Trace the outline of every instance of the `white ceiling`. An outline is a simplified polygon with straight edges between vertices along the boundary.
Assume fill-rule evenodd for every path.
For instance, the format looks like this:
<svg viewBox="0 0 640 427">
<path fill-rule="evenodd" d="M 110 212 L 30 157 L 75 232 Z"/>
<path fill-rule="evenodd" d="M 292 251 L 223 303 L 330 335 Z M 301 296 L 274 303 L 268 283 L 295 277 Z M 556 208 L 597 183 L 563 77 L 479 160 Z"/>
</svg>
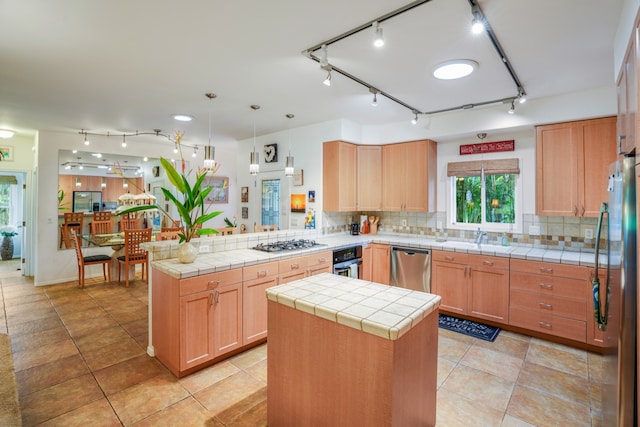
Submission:
<svg viewBox="0 0 640 427">
<path fill-rule="evenodd" d="M 11 128 L 23 133 L 45 130 L 104 132 L 150 131 L 154 129 L 185 131 L 185 143 L 204 144 L 208 139 L 208 115 L 212 113 L 215 145 L 251 137 L 254 120 L 258 135 L 343 117 L 363 125 L 408 121 L 412 112 L 380 96 L 378 107 L 372 107 L 369 89 L 335 74 L 330 88 L 320 84 L 327 73 L 300 52 L 407 4 L 407 0 L 251 0 L 245 1 L 199 0 L 112 0 L 108 1 L 48 0 L 0 0 L 0 128 Z M 433 0 L 382 24 L 386 43 L 382 50 L 372 47 L 372 29 L 361 32 L 329 46 L 329 62 L 424 112 L 518 95 L 518 91 L 485 33 L 477 37 L 470 33 L 471 9 L 468 0 Z M 613 43 L 623 0 L 482 0 L 478 1 L 530 99 L 613 85 Z M 458 58 L 473 59 L 481 65 L 475 74 L 459 81 L 437 81 L 429 74 L 435 63 Z M 179 124 L 169 116 L 173 113 L 188 113 L 197 118 L 189 124 Z M 219 96 L 211 102 L 203 94 L 214 91 Z M 262 105 L 256 113 L 250 109 L 250 104 Z M 296 114 L 294 119 L 286 119 L 286 113 Z"/>
</svg>

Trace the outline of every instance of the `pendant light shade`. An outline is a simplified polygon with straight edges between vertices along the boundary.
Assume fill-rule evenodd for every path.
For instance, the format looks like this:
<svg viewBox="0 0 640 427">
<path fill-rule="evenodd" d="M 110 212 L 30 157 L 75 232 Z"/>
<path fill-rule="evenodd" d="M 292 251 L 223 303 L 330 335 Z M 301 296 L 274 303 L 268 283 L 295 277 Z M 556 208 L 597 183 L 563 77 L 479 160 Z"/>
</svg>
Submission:
<svg viewBox="0 0 640 427">
<path fill-rule="evenodd" d="M 208 146 L 205 146 L 204 155 L 203 167 L 210 171 L 215 171 L 215 147 L 211 146 L 212 133 L 212 129 L 211 106 L 209 112 L 209 135 Z M 211 101 L 217 97 L 217 95 L 213 93 L 205 93 L 205 96 Z"/>
<path fill-rule="evenodd" d="M 286 157 L 285 176 L 288 177 L 293 177 L 294 173 L 294 160 L 293 156 L 288 156 Z"/>
<path fill-rule="evenodd" d="M 259 171 L 259 153 L 255 151 L 254 151 L 250 153 L 250 174 L 253 175 L 257 175 Z"/>
<path fill-rule="evenodd" d="M 76 188 L 80 188 L 81 186 L 81 181 L 79 177 L 76 177 L 76 179 L 75 184 Z"/>
</svg>

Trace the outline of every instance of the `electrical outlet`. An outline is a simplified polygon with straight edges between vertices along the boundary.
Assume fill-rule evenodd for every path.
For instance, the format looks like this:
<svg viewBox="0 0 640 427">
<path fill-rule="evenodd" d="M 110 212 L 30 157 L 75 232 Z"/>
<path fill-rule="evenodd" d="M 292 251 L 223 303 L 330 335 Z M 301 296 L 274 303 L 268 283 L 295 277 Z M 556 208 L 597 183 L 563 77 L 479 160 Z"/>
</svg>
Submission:
<svg viewBox="0 0 640 427">
<path fill-rule="evenodd" d="M 402 221 L 402 226 L 405 227 L 407 226 L 407 221 L 408 220 L 404 219 Z"/>
<path fill-rule="evenodd" d="M 205 253 L 210 252 L 210 246 L 208 245 L 200 245 L 199 248 L 199 252 L 201 253 Z"/>
<path fill-rule="evenodd" d="M 585 229 L 584 231 L 584 235 L 585 239 L 593 239 L 593 229 Z"/>
<path fill-rule="evenodd" d="M 540 226 L 538 225 L 531 225 L 529 228 L 529 234 L 532 235 L 540 235 Z"/>
</svg>

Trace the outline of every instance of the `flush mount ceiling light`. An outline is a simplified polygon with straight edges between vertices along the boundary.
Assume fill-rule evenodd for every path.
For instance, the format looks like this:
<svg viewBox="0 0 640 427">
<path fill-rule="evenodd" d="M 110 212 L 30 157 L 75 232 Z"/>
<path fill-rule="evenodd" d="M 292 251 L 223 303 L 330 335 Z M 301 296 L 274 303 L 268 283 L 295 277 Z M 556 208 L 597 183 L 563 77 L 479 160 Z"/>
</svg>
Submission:
<svg viewBox="0 0 640 427">
<path fill-rule="evenodd" d="M 13 137 L 15 133 L 12 131 L 8 130 L 0 129 L 0 138 L 5 139 L 11 138 Z"/>
<path fill-rule="evenodd" d="M 439 64 L 434 67 L 433 72 L 433 77 L 443 80 L 449 80 L 463 78 L 473 73 L 478 66 L 477 62 L 470 60 L 451 60 Z"/>
<path fill-rule="evenodd" d="M 183 122 L 189 122 L 193 120 L 193 116 L 192 116 L 185 114 L 175 114 L 171 116 L 175 119 L 173 120 L 175 120 Z"/>
<path fill-rule="evenodd" d="M 383 31 L 378 21 L 374 21 L 372 25 L 374 30 L 374 38 L 373 45 L 378 48 L 383 47 L 385 43 L 384 40 L 383 35 Z"/>
</svg>

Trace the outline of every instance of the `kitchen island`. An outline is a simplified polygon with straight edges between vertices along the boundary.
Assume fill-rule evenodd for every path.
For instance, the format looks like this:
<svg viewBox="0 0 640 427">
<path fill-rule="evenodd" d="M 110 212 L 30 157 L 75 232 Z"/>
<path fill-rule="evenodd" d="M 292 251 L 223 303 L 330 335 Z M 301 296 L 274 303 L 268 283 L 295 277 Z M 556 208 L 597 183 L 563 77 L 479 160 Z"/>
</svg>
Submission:
<svg viewBox="0 0 640 427">
<path fill-rule="evenodd" d="M 436 398 L 439 296 L 325 273 L 267 289 L 269 342 L 268 349 L 268 382 L 267 401 L 269 425 L 434 426 L 436 418 Z"/>
</svg>

